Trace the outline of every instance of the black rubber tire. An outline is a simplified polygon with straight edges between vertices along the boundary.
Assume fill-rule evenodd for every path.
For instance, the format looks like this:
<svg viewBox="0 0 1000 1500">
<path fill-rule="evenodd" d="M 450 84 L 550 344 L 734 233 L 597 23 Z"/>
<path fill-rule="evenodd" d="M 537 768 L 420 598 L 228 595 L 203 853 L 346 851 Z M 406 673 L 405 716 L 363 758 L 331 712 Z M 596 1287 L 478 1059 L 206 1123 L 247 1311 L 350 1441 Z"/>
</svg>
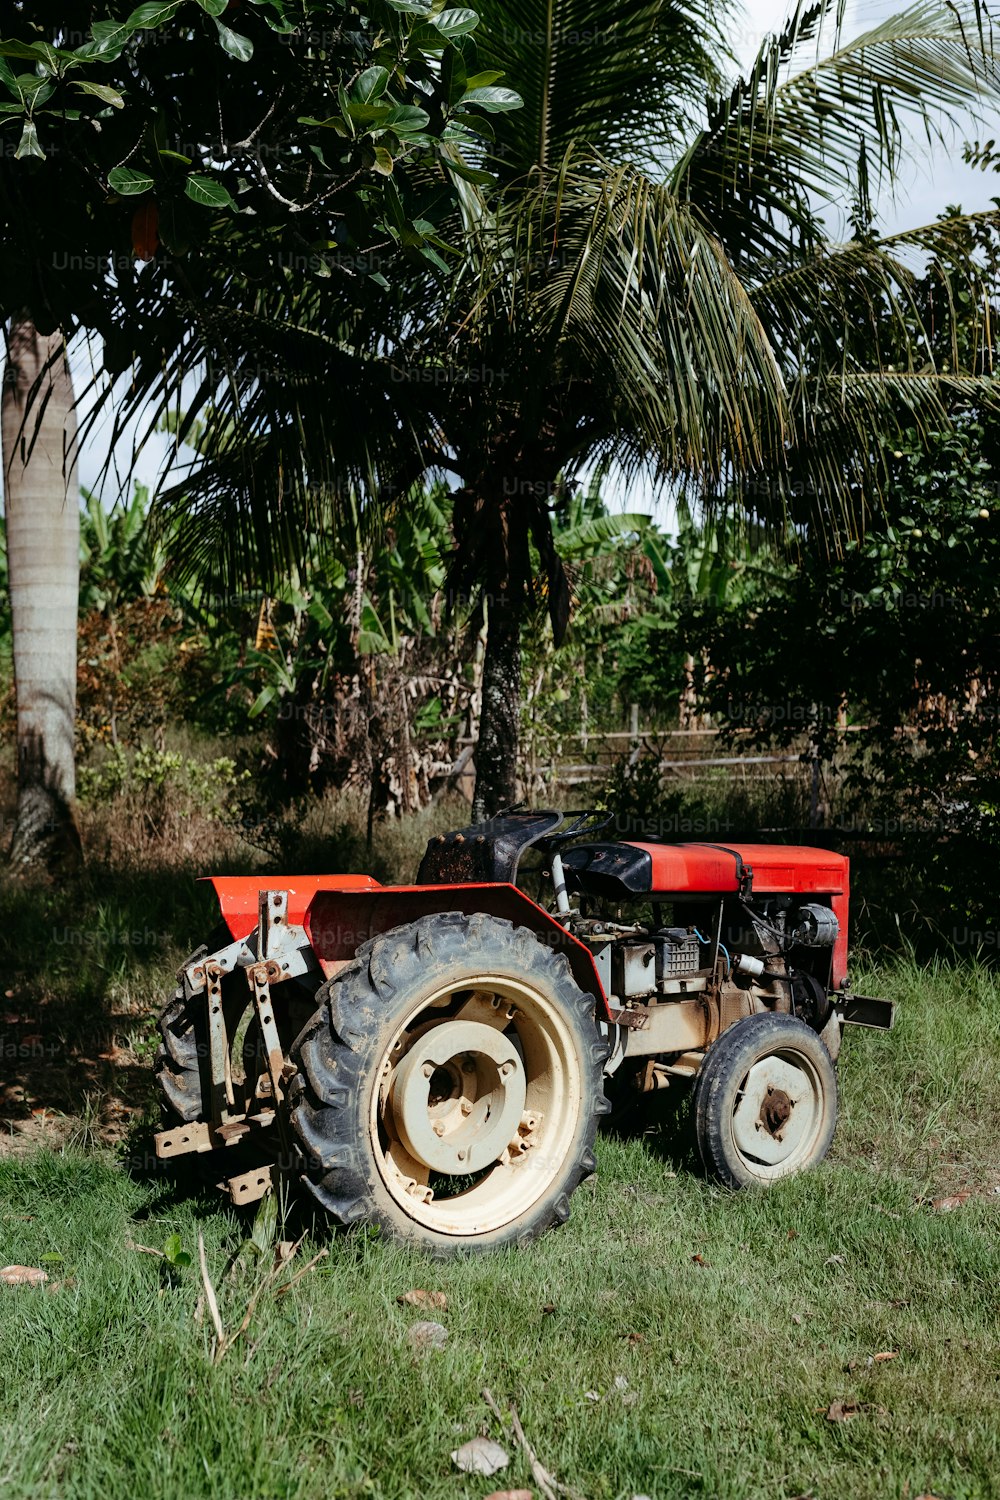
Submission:
<svg viewBox="0 0 1000 1500">
<path fill-rule="evenodd" d="M 209 1044 L 204 994 L 188 997 L 182 980 L 158 1018 L 161 1040 L 154 1059 L 154 1071 L 160 1091 L 161 1115 L 165 1127 L 208 1119 L 206 1102 L 210 1086 L 209 1067 Z M 232 973 L 222 979 L 223 1011 L 229 1036 L 233 1036 L 244 1012 L 251 1003 L 251 996 L 243 973 Z M 209 935 L 209 939 L 185 959 L 181 971 L 197 960 L 230 944 L 233 940 L 228 928 L 222 923 Z M 258 1026 L 254 1018 L 246 1032 L 243 1047 L 244 1071 L 256 1070 L 261 1053 Z"/>
<path fill-rule="evenodd" d="M 836 1072 L 830 1054 L 819 1035 L 798 1018 L 778 1013 L 763 1013 L 743 1018 L 731 1026 L 710 1046 L 694 1084 L 694 1128 L 699 1152 L 707 1174 L 731 1189 L 767 1184 L 815 1166 L 827 1155 L 837 1124 L 838 1096 Z M 788 1060 L 807 1076 L 815 1109 L 801 1146 L 786 1162 L 766 1163 L 752 1157 L 738 1145 L 734 1131 L 734 1117 L 744 1098 L 744 1087 L 752 1067 L 771 1058 Z"/>
<path fill-rule="evenodd" d="M 602 1073 L 608 1049 L 596 1026 L 594 998 L 577 987 L 564 956 L 543 944 L 531 931 L 488 915 L 447 912 L 393 929 L 361 947 L 354 961 L 319 991 L 320 1008 L 292 1046 L 291 1061 L 299 1068 L 289 1087 L 292 1129 L 303 1155 L 303 1182 L 336 1225 L 373 1224 L 392 1239 L 441 1254 L 527 1243 L 568 1218 L 570 1194 L 596 1167 L 593 1149 L 599 1116 L 607 1112 Z M 543 997 L 561 1031 L 580 1087 L 575 1120 L 563 1119 L 568 1148 L 532 1178 L 518 1178 L 539 1193 L 508 1221 L 472 1234 L 445 1232 L 422 1220 L 391 1192 L 383 1172 L 391 1147 L 383 1149 L 383 1167 L 379 1162 L 379 1133 L 385 1128 L 377 1091 L 392 1046 L 422 1011 L 423 1002 L 447 990 L 462 991 L 475 974 L 491 974 L 529 987 Z M 481 1180 L 468 1190 L 480 1191 Z"/>
<path fill-rule="evenodd" d="M 154 1072 L 160 1093 L 161 1118 L 165 1127 L 205 1119 L 203 1102 L 202 1058 L 206 1056 L 208 1043 L 199 1009 L 191 1004 L 181 978 L 172 998 L 157 1017 L 161 1038 L 154 1060 Z M 213 930 L 208 939 L 185 959 L 179 972 L 206 954 L 216 951 L 231 939 L 228 928 L 220 927 Z"/>
</svg>

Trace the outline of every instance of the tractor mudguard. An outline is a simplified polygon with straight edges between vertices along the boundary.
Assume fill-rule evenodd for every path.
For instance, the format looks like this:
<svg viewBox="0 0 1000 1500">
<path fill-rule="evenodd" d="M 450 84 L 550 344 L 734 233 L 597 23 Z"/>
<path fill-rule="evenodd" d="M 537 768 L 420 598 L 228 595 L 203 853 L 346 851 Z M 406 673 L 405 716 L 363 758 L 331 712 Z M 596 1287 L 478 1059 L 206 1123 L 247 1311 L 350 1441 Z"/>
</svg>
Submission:
<svg viewBox="0 0 1000 1500">
<path fill-rule="evenodd" d="M 369 876 L 352 874 L 337 876 L 219 876 L 206 878 L 214 887 L 222 916 L 234 940 L 246 938 L 257 927 L 260 892 L 266 890 L 284 891 L 288 893 L 287 919 L 290 924 L 302 927 L 310 903 L 318 890 L 334 892 L 380 889 L 379 882 Z"/>
<path fill-rule="evenodd" d="M 234 939 L 245 939 L 257 926 L 260 891 L 288 891 L 287 923 L 304 929 L 322 971 L 328 979 L 355 956 L 357 949 L 370 939 L 397 926 L 447 910 L 491 915 L 531 929 L 546 945 L 564 954 L 578 987 L 596 998 L 598 1019 L 611 1020 L 607 998 L 589 948 L 565 930 L 556 919 L 516 887 L 508 883 L 446 884 L 427 886 L 383 886 L 370 876 L 240 876 L 210 877 L 224 919 Z"/>
<path fill-rule="evenodd" d="M 331 889 L 326 881 L 323 889 L 318 889 L 309 904 L 303 924 L 314 954 L 328 978 L 353 958 L 358 948 L 374 937 L 393 928 L 449 910 L 468 915 L 482 913 L 530 929 L 547 946 L 564 955 L 579 989 L 595 996 L 598 1020 L 611 1020 L 608 1002 L 589 948 L 565 930 L 557 920 L 517 888 L 509 884 L 469 884 L 422 886 L 377 886 Z"/>
</svg>

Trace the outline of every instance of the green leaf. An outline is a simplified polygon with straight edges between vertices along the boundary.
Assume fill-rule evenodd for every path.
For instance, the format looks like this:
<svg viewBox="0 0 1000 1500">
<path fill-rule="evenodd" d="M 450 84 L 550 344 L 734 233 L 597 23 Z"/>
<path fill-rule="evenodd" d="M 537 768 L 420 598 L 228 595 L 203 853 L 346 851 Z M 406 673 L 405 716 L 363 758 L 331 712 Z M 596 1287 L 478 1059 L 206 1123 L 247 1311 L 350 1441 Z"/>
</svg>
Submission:
<svg viewBox="0 0 1000 1500">
<path fill-rule="evenodd" d="M 385 183 L 383 191 L 383 201 L 388 213 L 392 225 L 398 230 L 402 230 L 406 223 L 406 219 L 395 181 Z"/>
<path fill-rule="evenodd" d="M 190 157 L 166 148 L 160 148 L 158 151 L 159 159 L 167 161 L 174 161 L 187 167 L 191 165 L 192 159 Z"/>
<path fill-rule="evenodd" d="M 393 107 L 381 123 L 386 128 L 390 128 L 401 134 L 409 134 L 424 130 L 429 123 L 429 114 L 424 110 L 416 106 L 406 105 L 402 105 Z"/>
<path fill-rule="evenodd" d="M 202 9 L 214 18 L 221 16 L 227 8 L 228 4 L 228 0 L 197 0 Z"/>
<path fill-rule="evenodd" d="M 367 103 L 349 101 L 346 106 L 346 112 L 350 119 L 356 123 L 366 125 L 381 124 L 385 123 L 394 106 L 379 102 Z M 318 122 L 324 124 L 330 124 L 330 121 Z"/>
<path fill-rule="evenodd" d="M 374 170 L 381 175 L 390 176 L 394 169 L 394 161 L 390 152 L 384 146 L 376 146 L 374 150 Z"/>
<path fill-rule="evenodd" d="M 320 598 L 313 597 L 308 604 L 308 615 L 319 624 L 322 629 L 326 629 L 333 624 L 333 617 Z"/>
<path fill-rule="evenodd" d="M 460 51 L 455 46 L 449 46 L 443 54 L 441 68 L 441 84 L 447 107 L 452 107 L 458 103 L 468 88 L 468 82 L 465 62 Z"/>
<path fill-rule="evenodd" d="M 163 1249 L 164 1255 L 172 1264 L 181 1252 L 182 1248 L 182 1242 L 179 1234 L 173 1233 L 166 1239 Z"/>
<path fill-rule="evenodd" d="M 18 58 L 33 61 L 46 60 L 44 48 L 47 44 L 37 43 L 28 43 L 15 39 L 0 40 L 0 56 Z"/>
<path fill-rule="evenodd" d="M 248 716 L 251 720 L 257 717 L 265 710 L 275 697 L 277 690 L 272 684 L 264 687 L 249 709 Z"/>
<path fill-rule="evenodd" d="M 16 89 L 15 76 L 12 71 L 0 55 L 0 81 L 13 91 Z"/>
<path fill-rule="evenodd" d="M 16 160 L 29 156 L 45 159 L 45 153 L 39 142 L 35 124 L 31 121 L 27 121 L 24 126 L 20 142 L 14 154 Z"/>
<path fill-rule="evenodd" d="M 478 185 L 486 186 L 495 184 L 495 178 L 489 172 L 469 166 L 463 159 L 443 155 L 441 159 L 444 166 L 458 177 Z"/>
<path fill-rule="evenodd" d="M 181 1250 L 173 1258 L 171 1263 L 178 1268 L 184 1268 L 189 1267 L 192 1263 L 192 1256 L 188 1251 Z"/>
<path fill-rule="evenodd" d="M 154 28 L 172 18 L 184 0 L 150 0 L 150 3 L 143 4 L 131 13 L 124 24 L 128 31 Z"/>
<path fill-rule="evenodd" d="M 379 98 L 383 95 L 388 85 L 390 75 L 388 69 L 380 66 L 374 66 L 365 70 L 355 82 L 351 89 L 350 98 L 364 104 L 370 103 Z"/>
<path fill-rule="evenodd" d="M 494 141 L 496 137 L 496 131 L 491 121 L 484 115 L 465 114 L 460 116 L 456 115 L 446 127 L 442 135 L 442 140 L 459 142 L 464 145 L 479 146 L 483 140 Z"/>
<path fill-rule="evenodd" d="M 261 1253 L 266 1253 L 274 1243 L 277 1237 L 278 1221 L 278 1202 L 274 1194 L 263 1199 L 255 1215 L 250 1241 Z"/>
<path fill-rule="evenodd" d="M 402 13 L 417 15 L 427 18 L 431 17 L 431 5 L 423 0 L 386 0 L 391 8 Z"/>
<path fill-rule="evenodd" d="M 39 1257 L 40 1264 L 61 1264 L 64 1258 L 59 1252 L 47 1252 Z"/>
<path fill-rule="evenodd" d="M 121 94 L 114 88 L 97 84 L 87 81 L 76 81 L 72 86 L 84 92 L 95 96 L 116 108 L 124 108 L 124 100 Z"/>
<path fill-rule="evenodd" d="M 40 42 L 36 44 L 40 50 L 39 60 L 51 75 L 58 75 L 60 55 L 48 42 Z"/>
<path fill-rule="evenodd" d="M 420 255 L 439 270 L 443 272 L 447 275 L 450 275 L 452 270 L 433 246 L 425 243 L 419 250 Z"/>
<path fill-rule="evenodd" d="M 22 74 L 17 77 L 15 81 L 17 87 L 22 96 L 31 107 L 35 108 L 48 101 L 51 97 L 55 90 L 55 85 L 51 80 L 43 78 L 36 74 Z"/>
<path fill-rule="evenodd" d="M 154 188 L 155 180 L 147 174 L 128 167 L 115 167 L 108 175 L 108 186 L 122 196 L 137 196 L 148 192 Z"/>
<path fill-rule="evenodd" d="M 442 35 L 449 39 L 468 34 L 479 24 L 479 15 L 473 9 L 457 7 L 443 10 L 439 15 L 432 17 L 431 25 Z"/>
<path fill-rule="evenodd" d="M 503 72 L 499 70 L 484 70 L 467 78 L 466 86 L 470 90 L 489 86 L 503 76 Z"/>
<path fill-rule="evenodd" d="M 523 107 L 523 101 L 520 95 L 508 88 L 489 86 L 475 88 L 468 91 L 462 101 L 462 105 L 476 105 L 490 113 L 514 110 Z"/>
<path fill-rule="evenodd" d="M 263 18 L 270 29 L 277 34 L 287 35 L 296 32 L 298 26 L 286 15 L 286 0 L 253 0 L 254 4 L 264 12 Z"/>
<path fill-rule="evenodd" d="M 346 125 L 353 132 L 353 126 L 350 117 L 350 102 L 345 88 L 343 84 L 338 84 L 337 93 L 337 97 L 339 106 Z M 366 106 L 357 106 L 362 108 Z"/>
<path fill-rule="evenodd" d="M 253 55 L 253 45 L 250 39 L 232 30 L 216 18 L 215 23 L 223 50 L 238 61 L 245 62 L 249 61 Z"/>
<path fill-rule="evenodd" d="M 127 42 L 130 33 L 126 22 L 106 20 L 93 23 L 91 30 L 93 42 L 77 50 L 77 57 L 86 60 L 93 58 L 111 62 L 119 57 Z"/>
<path fill-rule="evenodd" d="M 235 202 L 226 187 L 214 179 L 199 175 L 190 175 L 185 186 L 185 195 L 194 202 L 213 208 L 235 208 Z"/>
</svg>

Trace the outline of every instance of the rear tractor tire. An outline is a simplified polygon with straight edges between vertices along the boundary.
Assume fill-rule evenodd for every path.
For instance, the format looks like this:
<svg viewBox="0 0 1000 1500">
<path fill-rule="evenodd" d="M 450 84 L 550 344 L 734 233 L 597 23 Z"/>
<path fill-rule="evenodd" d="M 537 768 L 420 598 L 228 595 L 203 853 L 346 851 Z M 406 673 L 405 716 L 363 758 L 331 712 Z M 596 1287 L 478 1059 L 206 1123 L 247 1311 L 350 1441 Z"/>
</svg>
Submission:
<svg viewBox="0 0 1000 1500">
<path fill-rule="evenodd" d="M 746 1017 L 728 1028 L 709 1049 L 695 1082 L 694 1119 L 697 1143 L 706 1172 L 730 1189 L 767 1184 L 815 1166 L 827 1155 L 836 1128 L 838 1099 L 836 1075 L 832 1059 L 821 1037 L 800 1019 L 785 1014 L 767 1013 Z"/>
<path fill-rule="evenodd" d="M 289 1088 L 292 1128 L 304 1157 L 304 1183 L 337 1225 L 374 1224 L 392 1238 L 443 1253 L 527 1242 L 568 1217 L 570 1194 L 595 1169 L 593 1146 L 599 1115 L 604 1114 L 603 1071 L 607 1050 L 595 1024 L 595 1000 L 575 984 L 565 957 L 541 943 L 531 931 L 492 917 L 449 912 L 413 922 L 374 938 L 317 996 L 321 1006 L 292 1047 L 291 1059 L 298 1071 Z"/>
</svg>

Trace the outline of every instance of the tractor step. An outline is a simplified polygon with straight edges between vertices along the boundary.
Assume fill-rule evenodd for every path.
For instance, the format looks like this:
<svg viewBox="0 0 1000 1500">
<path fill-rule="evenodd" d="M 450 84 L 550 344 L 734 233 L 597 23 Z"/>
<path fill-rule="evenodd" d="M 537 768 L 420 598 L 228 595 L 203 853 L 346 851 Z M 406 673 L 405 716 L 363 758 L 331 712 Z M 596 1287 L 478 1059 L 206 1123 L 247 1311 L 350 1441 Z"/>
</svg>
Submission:
<svg viewBox="0 0 1000 1500">
<path fill-rule="evenodd" d="M 278 1169 L 276 1165 L 266 1165 L 220 1181 L 218 1185 L 224 1191 L 228 1193 L 233 1203 L 238 1205 L 257 1201 L 269 1195 L 274 1189 Z"/>
<path fill-rule="evenodd" d="M 154 1146 L 157 1158 L 166 1159 L 190 1153 L 202 1153 L 239 1144 L 249 1136 L 274 1124 L 275 1114 L 273 1110 L 265 1110 L 251 1116 L 239 1118 L 218 1126 L 205 1122 L 193 1122 L 158 1132 L 154 1136 Z"/>
</svg>

